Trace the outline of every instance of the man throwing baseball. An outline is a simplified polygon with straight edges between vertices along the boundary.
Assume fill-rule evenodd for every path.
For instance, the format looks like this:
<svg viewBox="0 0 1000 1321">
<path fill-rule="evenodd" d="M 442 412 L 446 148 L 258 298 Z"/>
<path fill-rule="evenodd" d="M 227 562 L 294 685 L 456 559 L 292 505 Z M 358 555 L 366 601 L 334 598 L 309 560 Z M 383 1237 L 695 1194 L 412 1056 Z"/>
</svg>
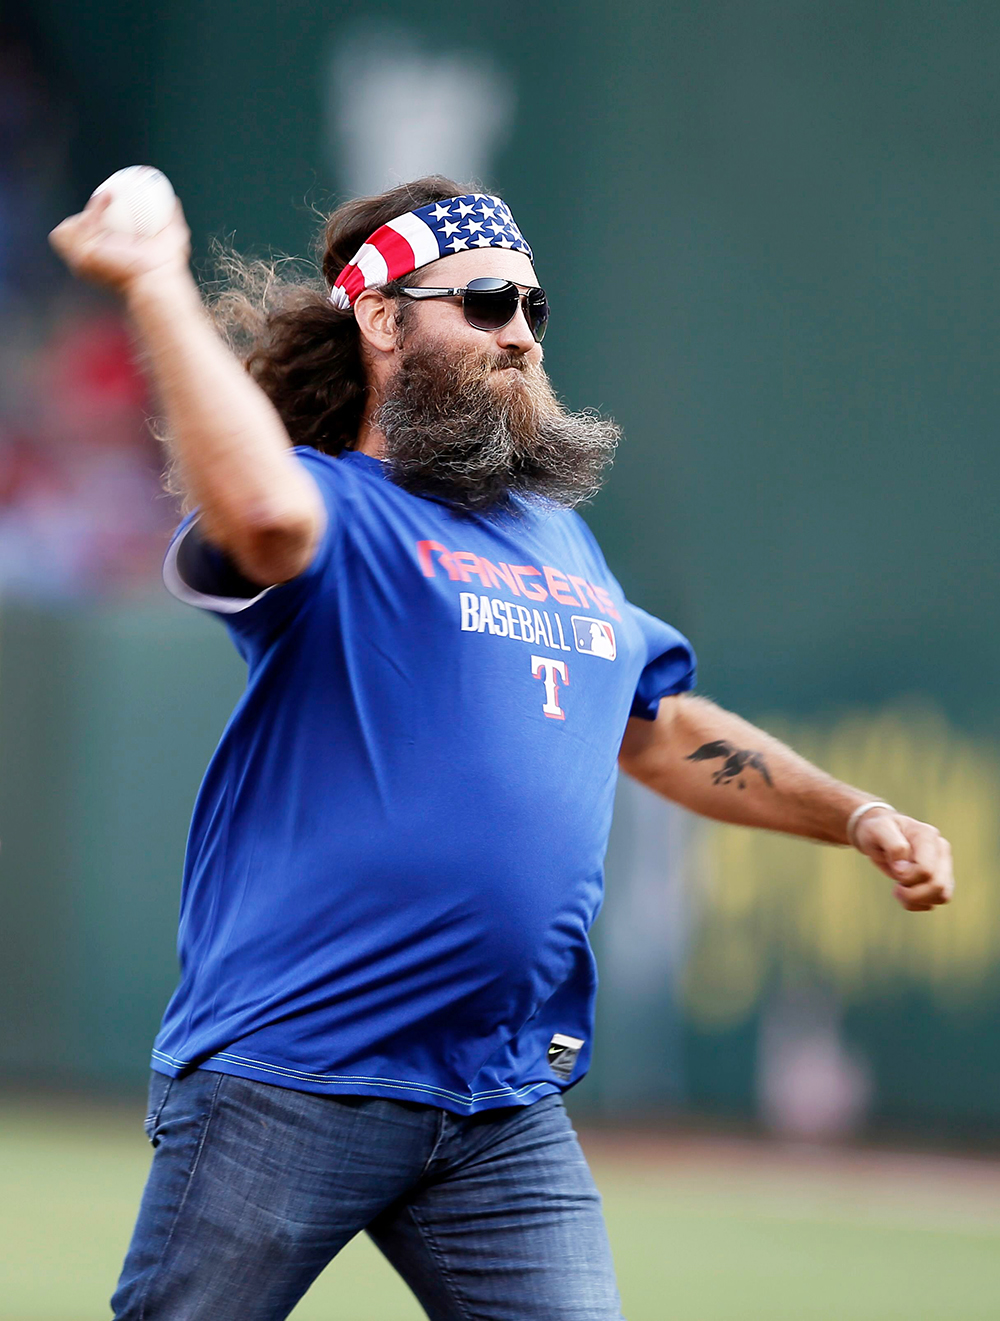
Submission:
<svg viewBox="0 0 1000 1321">
<path fill-rule="evenodd" d="M 190 507 L 167 554 L 165 580 L 176 597 L 219 615 L 248 667 L 247 685 L 209 766 L 195 806 L 186 859 L 180 931 L 181 979 L 155 1044 L 147 1129 L 156 1153 L 113 1307 L 122 1321 L 278 1321 L 349 1238 L 366 1229 L 435 1321 L 619 1321 L 620 1308 L 598 1196 L 560 1099 L 590 1063 L 596 978 L 587 932 L 599 907 L 617 765 L 666 797 L 708 817 L 859 848 L 890 879 L 905 910 L 928 911 L 952 895 L 950 850 L 937 831 L 820 772 L 770 736 L 692 693 L 695 657 L 679 632 L 628 602 L 574 507 L 596 490 L 618 437 L 612 423 L 560 406 L 541 366 L 548 307 L 528 246 L 503 200 L 435 176 L 342 206 L 326 224 L 322 283 L 291 286 L 247 268 L 209 317 L 188 268 L 188 234 L 182 215 L 145 240 L 107 231 L 103 196 L 54 231 L 53 243 L 75 273 L 118 291 L 127 304 L 164 409 L 174 472 Z"/>
</svg>

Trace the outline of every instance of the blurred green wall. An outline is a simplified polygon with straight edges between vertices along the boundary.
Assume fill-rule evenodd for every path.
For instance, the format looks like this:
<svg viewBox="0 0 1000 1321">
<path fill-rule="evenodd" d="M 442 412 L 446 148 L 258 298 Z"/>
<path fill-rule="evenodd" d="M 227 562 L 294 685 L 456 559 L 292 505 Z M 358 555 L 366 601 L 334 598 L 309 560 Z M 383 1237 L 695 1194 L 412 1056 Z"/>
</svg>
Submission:
<svg viewBox="0 0 1000 1321">
<path fill-rule="evenodd" d="M 242 687 L 245 672 L 221 627 L 198 612 L 170 603 L 73 611 L 8 603 L 0 607 L 0 870 L 6 911 L 0 926 L 0 1073 L 26 1080 L 83 1082 L 96 1086 L 136 1085 L 145 1075 L 151 1036 L 178 977 L 174 947 L 186 827 L 202 772 Z"/>
<path fill-rule="evenodd" d="M 627 429 L 615 474 L 588 517 L 632 597 L 685 629 L 700 652 L 703 691 L 752 715 L 767 710 L 826 720 L 847 704 L 881 705 L 907 693 L 925 694 L 959 732 L 1000 739 L 993 493 L 998 484 L 998 102 L 999 7 L 978 0 L 730 3 L 437 4 L 423 12 L 401 3 L 212 4 L 183 0 L 162 7 L 35 0 L 35 20 L 78 111 L 74 159 L 81 194 L 128 159 L 148 159 L 168 172 L 186 204 L 200 261 L 215 235 L 252 250 L 307 252 L 320 208 L 344 188 L 322 141 L 324 79 L 334 45 L 360 22 L 405 23 L 433 49 L 486 51 L 514 82 L 519 102 L 511 136 L 486 182 L 504 192 L 530 239 L 556 311 L 545 351 L 555 384 L 572 404 L 610 410 Z M 4 758 L 1 866 L 18 895 L 15 947 L 36 952 L 23 982 L 5 959 L 3 997 L 51 1031 L 53 996 L 78 996 L 78 1008 L 143 1059 L 147 1029 L 172 979 L 162 931 L 172 925 L 185 812 L 238 680 L 220 630 L 167 606 L 159 613 L 4 620 L 0 701 L 19 756 Z M 752 1017 L 688 1044 L 704 1093 L 748 1105 Z M 43 959 L 52 932 L 38 928 L 41 896 L 60 913 L 54 978 Z M 74 1071 L 99 1049 L 89 1028 L 87 1051 L 67 1040 L 57 1048 Z M 20 1044 L 7 1013 L 3 1062 L 43 1056 Z M 29 675 L 25 704 L 8 693 L 13 674 Z M 128 936 L 107 935 L 122 911 Z M 124 1053 L 107 1068 L 125 1073 Z"/>
</svg>

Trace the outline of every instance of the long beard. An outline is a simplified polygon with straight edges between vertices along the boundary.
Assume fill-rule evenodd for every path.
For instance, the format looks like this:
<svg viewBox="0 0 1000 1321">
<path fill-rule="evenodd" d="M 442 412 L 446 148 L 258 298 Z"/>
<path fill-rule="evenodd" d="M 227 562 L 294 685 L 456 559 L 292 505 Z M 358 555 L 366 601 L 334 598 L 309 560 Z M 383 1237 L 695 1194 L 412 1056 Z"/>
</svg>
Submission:
<svg viewBox="0 0 1000 1321">
<path fill-rule="evenodd" d="M 560 405 L 541 366 L 527 363 L 520 354 L 479 355 L 448 361 L 442 348 L 407 349 L 372 420 L 385 437 L 385 456 L 394 482 L 417 494 L 434 497 L 470 512 L 516 510 L 518 497 L 534 502 L 572 508 L 596 495 L 621 435 L 616 423 L 590 412 L 570 413 Z"/>
</svg>

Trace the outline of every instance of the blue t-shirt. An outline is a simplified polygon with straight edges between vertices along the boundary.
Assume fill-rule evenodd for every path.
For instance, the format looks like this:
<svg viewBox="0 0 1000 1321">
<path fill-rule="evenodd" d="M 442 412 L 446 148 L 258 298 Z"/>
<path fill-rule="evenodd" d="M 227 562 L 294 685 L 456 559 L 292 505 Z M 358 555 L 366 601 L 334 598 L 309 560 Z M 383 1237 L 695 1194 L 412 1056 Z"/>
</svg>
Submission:
<svg viewBox="0 0 1000 1321">
<path fill-rule="evenodd" d="M 533 508 L 503 521 L 455 512 L 443 503 L 409 494 L 386 478 L 380 461 L 353 451 L 335 459 L 306 448 L 295 451 L 323 493 L 328 523 L 315 560 L 302 576 L 246 600 L 204 596 L 187 587 L 177 572 L 177 550 L 192 520 L 182 523 L 168 553 L 164 577 L 175 596 L 219 613 L 248 666 L 248 683 L 206 772 L 194 809 L 185 865 L 179 940 L 181 978 L 155 1044 L 152 1067 L 174 1077 L 196 1066 L 320 1094 L 361 1094 L 429 1103 L 460 1114 L 531 1102 L 580 1080 L 590 1059 L 596 975 L 587 933 L 599 909 L 619 747 L 630 714 L 652 720 L 661 697 L 691 688 L 695 665 L 690 645 L 674 629 L 627 603 L 584 522 L 571 512 Z"/>
</svg>

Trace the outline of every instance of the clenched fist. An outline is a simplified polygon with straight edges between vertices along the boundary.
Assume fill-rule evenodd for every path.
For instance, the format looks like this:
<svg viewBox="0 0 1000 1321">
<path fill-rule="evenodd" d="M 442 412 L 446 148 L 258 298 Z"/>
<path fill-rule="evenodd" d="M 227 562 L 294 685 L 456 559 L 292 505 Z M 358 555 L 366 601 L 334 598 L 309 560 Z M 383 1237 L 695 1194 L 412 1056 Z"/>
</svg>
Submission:
<svg viewBox="0 0 1000 1321">
<path fill-rule="evenodd" d="M 916 912 L 928 911 L 951 900 L 954 889 L 951 847 L 935 827 L 895 812 L 874 810 L 862 817 L 855 831 L 855 846 L 895 883 L 894 896 L 906 910 Z"/>
</svg>

